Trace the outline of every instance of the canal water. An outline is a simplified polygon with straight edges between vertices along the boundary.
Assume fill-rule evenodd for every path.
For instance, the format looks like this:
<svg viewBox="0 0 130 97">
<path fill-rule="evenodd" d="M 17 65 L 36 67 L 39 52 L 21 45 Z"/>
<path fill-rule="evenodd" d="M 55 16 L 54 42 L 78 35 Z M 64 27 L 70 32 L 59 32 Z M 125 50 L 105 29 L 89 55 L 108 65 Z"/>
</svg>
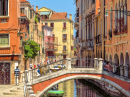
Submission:
<svg viewBox="0 0 130 97">
<path fill-rule="evenodd" d="M 65 91 L 64 92 L 64 93 L 63 97 L 115 97 L 117 96 L 111 96 L 105 95 L 104 91 L 102 91 L 98 88 L 100 87 L 91 86 L 87 81 L 87 84 L 85 84 L 84 85 L 83 80 L 79 79 L 81 80 L 71 80 L 65 81 L 55 86 L 55 87 L 59 87 L 56 89 L 61 90 Z M 121 95 L 119 96 L 118 97 L 125 97 Z M 42 97 L 47 97 L 46 93 L 45 96 Z"/>
<path fill-rule="evenodd" d="M 91 88 L 93 87 L 83 85 L 82 83 L 78 82 L 78 80 L 68 80 L 70 81 L 66 81 L 64 82 L 59 84 L 58 86 L 58 90 L 63 90 L 65 92 L 63 96 L 64 97 L 105 97 L 105 96 L 101 94 L 97 91 L 94 90 L 96 89 Z"/>
</svg>

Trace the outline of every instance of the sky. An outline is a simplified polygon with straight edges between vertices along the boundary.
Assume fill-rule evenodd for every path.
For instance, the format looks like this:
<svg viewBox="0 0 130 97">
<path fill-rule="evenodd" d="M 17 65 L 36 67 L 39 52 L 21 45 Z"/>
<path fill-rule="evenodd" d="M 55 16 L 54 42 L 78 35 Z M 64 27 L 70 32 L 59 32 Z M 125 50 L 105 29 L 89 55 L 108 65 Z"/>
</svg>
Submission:
<svg viewBox="0 0 130 97">
<path fill-rule="evenodd" d="M 73 2 L 76 0 L 27 0 L 32 4 L 30 5 L 34 5 L 34 8 L 35 10 L 37 5 L 39 10 L 40 8 L 45 7 L 46 7 L 56 12 L 67 12 L 68 14 L 67 18 L 68 17 L 69 19 L 69 14 L 72 14 L 72 18 L 74 22 L 74 16 L 76 13 L 76 4 Z"/>
</svg>

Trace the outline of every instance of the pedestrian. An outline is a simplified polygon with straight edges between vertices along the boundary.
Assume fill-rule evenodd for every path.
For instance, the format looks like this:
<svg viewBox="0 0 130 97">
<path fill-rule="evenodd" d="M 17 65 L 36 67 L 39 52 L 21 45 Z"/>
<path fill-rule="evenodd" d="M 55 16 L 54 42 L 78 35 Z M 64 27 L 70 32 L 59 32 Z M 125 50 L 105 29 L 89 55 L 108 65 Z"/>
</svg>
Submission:
<svg viewBox="0 0 130 97">
<path fill-rule="evenodd" d="M 18 84 L 18 79 L 20 79 L 20 69 L 19 71 L 18 66 L 16 66 L 16 69 L 14 70 L 15 80 L 17 86 Z"/>
<path fill-rule="evenodd" d="M 30 64 L 30 69 L 32 69 L 32 64 Z"/>
<path fill-rule="evenodd" d="M 38 66 L 38 71 L 37 69 L 38 77 L 40 75 L 41 77 L 40 70 L 40 66 Z"/>
</svg>

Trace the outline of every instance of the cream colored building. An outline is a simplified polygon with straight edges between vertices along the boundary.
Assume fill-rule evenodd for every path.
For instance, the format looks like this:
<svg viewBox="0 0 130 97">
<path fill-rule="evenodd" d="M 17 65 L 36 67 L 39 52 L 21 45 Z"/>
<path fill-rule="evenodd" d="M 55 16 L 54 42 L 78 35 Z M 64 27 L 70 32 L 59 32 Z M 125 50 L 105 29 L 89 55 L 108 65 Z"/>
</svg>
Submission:
<svg viewBox="0 0 130 97">
<path fill-rule="evenodd" d="M 67 17 L 67 12 L 55 12 L 47 8 L 43 7 L 38 10 L 39 13 L 42 17 L 42 21 L 43 25 L 46 25 L 54 28 L 53 31 L 53 35 L 56 37 L 58 37 L 58 49 L 55 53 L 55 56 L 56 54 L 58 61 L 59 59 L 68 58 L 72 58 L 74 55 L 74 45 L 73 41 L 74 43 L 73 36 L 73 26 L 72 15 L 70 14 L 68 19 Z"/>
</svg>

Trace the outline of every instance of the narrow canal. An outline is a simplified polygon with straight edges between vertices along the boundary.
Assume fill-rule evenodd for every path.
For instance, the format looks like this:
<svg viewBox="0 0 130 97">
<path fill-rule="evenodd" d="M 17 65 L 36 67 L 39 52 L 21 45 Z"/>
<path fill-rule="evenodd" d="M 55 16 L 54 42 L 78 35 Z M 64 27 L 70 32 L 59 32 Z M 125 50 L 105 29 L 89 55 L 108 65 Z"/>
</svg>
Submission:
<svg viewBox="0 0 130 97">
<path fill-rule="evenodd" d="M 100 86 L 98 86 L 94 85 L 92 81 L 90 79 L 90 82 L 82 79 L 78 80 L 71 80 L 63 82 L 57 85 L 56 86 L 58 90 L 63 90 L 64 92 L 64 93 L 63 97 L 126 97 L 124 96 L 118 91 L 117 95 L 114 94 L 114 96 L 110 91 L 108 94 L 108 91 L 102 90 Z M 47 93 L 44 93 L 46 94 L 42 97 L 47 97 Z M 53 96 L 56 97 L 60 97 L 58 96 Z M 54 90 L 54 87 L 53 88 Z"/>
</svg>

